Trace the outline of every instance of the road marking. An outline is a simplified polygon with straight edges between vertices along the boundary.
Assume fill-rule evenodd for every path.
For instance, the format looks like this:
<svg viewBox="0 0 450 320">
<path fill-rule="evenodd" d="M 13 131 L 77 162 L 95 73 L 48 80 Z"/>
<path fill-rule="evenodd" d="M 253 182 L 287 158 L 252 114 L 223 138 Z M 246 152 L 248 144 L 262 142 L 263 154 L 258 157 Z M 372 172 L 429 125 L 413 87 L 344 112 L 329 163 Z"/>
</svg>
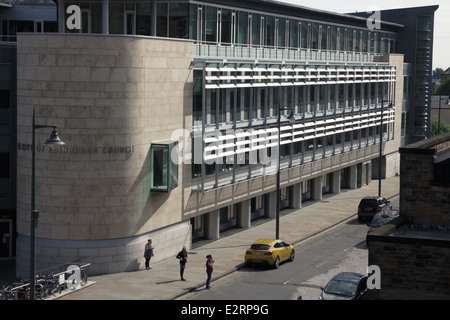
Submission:
<svg viewBox="0 0 450 320">
<path fill-rule="evenodd" d="M 326 261 L 323 261 L 323 262 L 316 266 L 316 267 L 320 267 L 322 265 L 326 263 Z"/>
</svg>

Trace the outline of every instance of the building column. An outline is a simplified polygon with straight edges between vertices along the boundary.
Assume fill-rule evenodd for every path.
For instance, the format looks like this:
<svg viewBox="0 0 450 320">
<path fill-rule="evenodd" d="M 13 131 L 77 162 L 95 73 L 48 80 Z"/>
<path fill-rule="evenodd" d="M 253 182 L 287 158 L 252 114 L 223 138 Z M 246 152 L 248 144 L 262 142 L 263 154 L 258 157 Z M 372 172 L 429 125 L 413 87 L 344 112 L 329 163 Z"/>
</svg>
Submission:
<svg viewBox="0 0 450 320">
<path fill-rule="evenodd" d="M 109 0 L 102 0 L 102 33 L 105 34 L 109 34 Z"/>
<path fill-rule="evenodd" d="M 322 200 L 322 176 L 317 177 L 312 179 L 311 193 L 311 199 L 314 200 Z"/>
<path fill-rule="evenodd" d="M 274 191 L 269 193 L 265 195 L 264 200 L 265 201 L 264 206 L 264 211 L 265 217 L 271 218 L 275 218 L 276 216 L 276 206 L 277 196 L 277 192 L 276 190 Z"/>
<path fill-rule="evenodd" d="M 331 173 L 330 192 L 335 193 L 340 193 L 341 190 L 340 187 L 341 171 L 339 170 L 336 171 Z"/>
<path fill-rule="evenodd" d="M 239 212 L 237 216 L 237 223 L 238 227 L 243 228 L 250 228 L 251 226 L 251 201 L 250 199 L 242 201 L 239 205 Z"/>
<path fill-rule="evenodd" d="M 351 165 L 349 169 L 349 188 L 352 189 L 357 189 L 357 165 Z"/>
<path fill-rule="evenodd" d="M 157 32 L 157 0 L 153 0 L 152 2 L 151 19 L 151 36 L 156 36 Z"/>
<path fill-rule="evenodd" d="M 301 183 L 297 183 L 299 184 L 292 185 L 290 189 L 289 200 L 290 203 L 290 207 L 294 209 L 300 209 L 302 205 L 302 185 Z"/>
<path fill-rule="evenodd" d="M 57 2 L 57 11 L 58 19 L 57 17 L 58 25 L 58 32 L 61 33 L 65 33 L 65 26 L 66 22 L 65 15 L 65 1 L 63 0 L 61 0 Z"/>
<path fill-rule="evenodd" d="M 216 240 L 220 238 L 220 211 L 218 210 L 214 210 L 214 211 L 207 213 L 205 219 L 205 234 L 207 239 L 212 240 Z"/>
<path fill-rule="evenodd" d="M 366 165 L 367 177 L 367 184 L 370 184 L 372 180 L 372 162 L 368 162 Z"/>
<path fill-rule="evenodd" d="M 363 163 L 361 167 L 361 186 L 364 186 L 368 184 L 367 179 L 367 167 L 365 163 Z"/>
</svg>

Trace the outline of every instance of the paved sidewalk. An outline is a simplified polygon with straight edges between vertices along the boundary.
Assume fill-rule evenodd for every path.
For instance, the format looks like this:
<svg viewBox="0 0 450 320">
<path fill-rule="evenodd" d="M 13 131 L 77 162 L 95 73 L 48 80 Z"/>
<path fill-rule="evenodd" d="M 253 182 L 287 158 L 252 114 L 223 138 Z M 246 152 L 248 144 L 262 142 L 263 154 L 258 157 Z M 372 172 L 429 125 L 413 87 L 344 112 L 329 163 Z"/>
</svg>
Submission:
<svg viewBox="0 0 450 320">
<path fill-rule="evenodd" d="M 174 258 L 161 261 L 151 265 L 152 269 L 148 270 L 142 269 L 137 271 L 103 275 L 90 277 L 87 286 L 82 289 L 60 297 L 61 300 L 164 300 L 183 299 L 183 295 L 192 292 L 199 292 L 205 289 L 206 274 L 205 269 L 206 255 L 211 254 L 215 261 L 212 285 L 214 289 L 214 281 L 237 270 L 242 267 L 245 252 L 252 242 L 259 238 L 271 238 L 275 236 L 275 219 L 267 219 L 254 222 L 250 229 L 235 229 L 221 234 L 221 239 L 214 241 L 202 241 L 194 243 L 193 247 L 188 253 L 188 261 L 184 275 L 187 281 L 181 281 L 179 275 L 179 265 L 178 260 Z M 359 189 L 351 190 L 346 189 L 338 194 L 325 195 L 321 201 L 309 201 L 303 204 L 301 209 L 289 209 L 281 211 L 280 224 L 280 238 L 289 243 L 299 246 L 299 242 L 328 229 L 348 219 L 356 218 L 357 207 L 361 198 L 365 196 L 378 194 L 378 180 L 373 180 L 370 184 Z M 383 196 L 389 199 L 399 195 L 399 176 L 382 180 Z"/>
</svg>

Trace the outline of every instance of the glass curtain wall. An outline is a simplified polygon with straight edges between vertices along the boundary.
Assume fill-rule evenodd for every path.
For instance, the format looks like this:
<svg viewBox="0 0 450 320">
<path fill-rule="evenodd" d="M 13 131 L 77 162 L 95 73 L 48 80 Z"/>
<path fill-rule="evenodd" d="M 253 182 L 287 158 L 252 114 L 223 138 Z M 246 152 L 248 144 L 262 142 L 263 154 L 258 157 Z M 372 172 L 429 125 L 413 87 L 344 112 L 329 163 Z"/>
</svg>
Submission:
<svg viewBox="0 0 450 320">
<path fill-rule="evenodd" d="M 262 46 L 282 48 L 297 48 L 313 50 L 344 51 L 376 54 L 394 52 L 396 44 L 396 37 L 393 33 L 373 31 L 325 23 L 259 13 L 236 9 L 224 8 L 217 6 L 171 2 L 157 2 L 157 36 L 164 37 L 198 40 L 209 43 L 236 44 L 248 46 Z M 152 2 L 139 2 L 109 1 L 109 34 L 126 34 L 151 35 Z M 64 3 L 66 8 L 73 4 L 80 6 L 82 13 L 82 33 L 102 33 L 102 1 L 68 1 Z M 79 30 L 67 30 L 65 32 L 80 32 Z M 4 29 L 10 25 L 3 21 Z"/>
</svg>

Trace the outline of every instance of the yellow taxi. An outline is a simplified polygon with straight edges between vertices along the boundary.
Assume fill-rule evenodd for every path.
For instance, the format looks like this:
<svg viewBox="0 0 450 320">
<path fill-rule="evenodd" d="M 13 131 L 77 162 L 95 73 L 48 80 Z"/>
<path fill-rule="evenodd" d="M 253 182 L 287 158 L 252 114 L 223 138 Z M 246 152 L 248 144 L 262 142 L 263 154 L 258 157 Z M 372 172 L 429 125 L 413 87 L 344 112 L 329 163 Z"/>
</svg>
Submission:
<svg viewBox="0 0 450 320">
<path fill-rule="evenodd" d="M 250 248 L 246 250 L 245 256 L 244 260 L 246 265 L 259 264 L 267 265 L 276 268 L 278 268 L 281 262 L 288 261 L 293 261 L 295 257 L 295 251 L 293 246 L 281 240 L 277 239 L 259 239 L 252 244 Z"/>
</svg>

